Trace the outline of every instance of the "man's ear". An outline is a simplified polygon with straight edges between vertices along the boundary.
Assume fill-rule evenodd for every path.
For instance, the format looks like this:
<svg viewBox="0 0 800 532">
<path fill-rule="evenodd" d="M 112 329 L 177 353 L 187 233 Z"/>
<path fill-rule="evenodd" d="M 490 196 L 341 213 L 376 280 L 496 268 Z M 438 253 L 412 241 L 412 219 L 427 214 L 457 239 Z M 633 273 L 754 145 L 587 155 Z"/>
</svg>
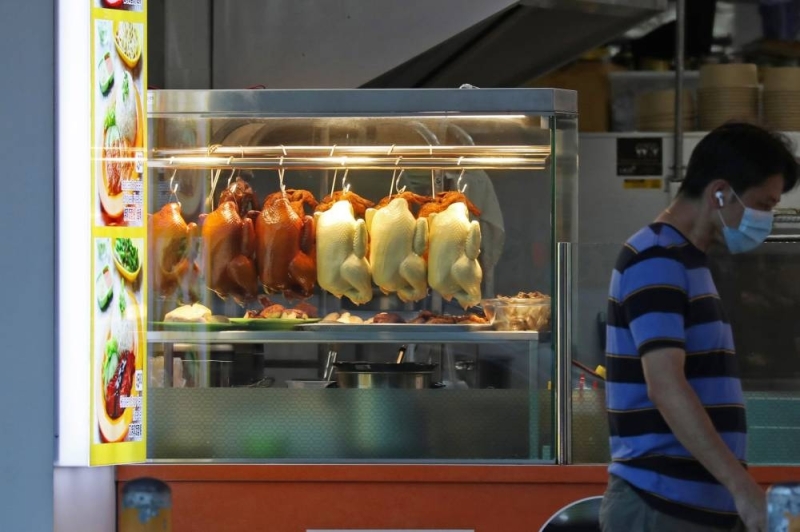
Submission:
<svg viewBox="0 0 800 532">
<path fill-rule="evenodd" d="M 715 210 L 724 207 L 727 203 L 727 196 L 730 185 L 725 180 L 717 179 L 708 184 L 704 193 L 703 200 L 710 209 Z"/>
</svg>

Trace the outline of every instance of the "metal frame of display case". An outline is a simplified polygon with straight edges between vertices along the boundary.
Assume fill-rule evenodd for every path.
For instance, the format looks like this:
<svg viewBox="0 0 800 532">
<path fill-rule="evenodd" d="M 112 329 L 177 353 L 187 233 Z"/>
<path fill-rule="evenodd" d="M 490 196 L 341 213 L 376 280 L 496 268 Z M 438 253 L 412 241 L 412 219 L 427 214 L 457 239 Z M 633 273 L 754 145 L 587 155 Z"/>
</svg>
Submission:
<svg viewBox="0 0 800 532">
<path fill-rule="evenodd" d="M 437 117 L 452 117 L 467 113 L 474 119 L 476 114 L 485 113 L 494 116 L 501 114 L 519 114 L 548 116 L 556 114 L 578 114 L 576 91 L 557 89 L 482 89 L 466 88 L 462 89 L 386 89 L 256 90 L 201 90 L 193 91 L 173 90 L 149 91 L 153 96 L 152 108 L 148 110 L 148 117 L 158 117 L 163 114 L 176 115 L 196 113 L 206 117 L 246 117 L 255 113 L 263 117 L 284 117 L 291 118 L 341 116 L 369 116 L 382 115 L 394 117 L 411 114 L 416 118 L 424 118 L 426 114 L 435 113 Z"/>
<path fill-rule="evenodd" d="M 531 331 L 458 331 L 437 330 L 430 326 L 433 330 L 424 332 L 381 331 L 379 326 L 365 325 L 358 331 L 344 325 L 349 330 L 337 331 L 245 331 L 239 330 L 200 332 L 148 331 L 148 343 L 186 343 L 190 342 L 235 344 L 240 343 L 308 343 L 313 344 L 334 342 L 345 343 L 484 343 L 518 341 L 535 342 L 548 338 L 550 334 Z"/>
</svg>

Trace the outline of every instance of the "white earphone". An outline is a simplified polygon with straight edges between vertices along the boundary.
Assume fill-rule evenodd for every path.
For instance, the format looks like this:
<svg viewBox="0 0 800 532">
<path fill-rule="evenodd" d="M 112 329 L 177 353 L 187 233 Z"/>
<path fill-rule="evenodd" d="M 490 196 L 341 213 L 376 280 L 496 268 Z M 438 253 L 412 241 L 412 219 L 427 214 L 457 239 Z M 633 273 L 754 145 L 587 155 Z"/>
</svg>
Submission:
<svg viewBox="0 0 800 532">
<path fill-rule="evenodd" d="M 717 191 L 715 194 L 716 199 L 717 198 L 719 206 L 722 207 L 724 206 L 724 201 L 723 194 L 721 191 Z"/>
</svg>

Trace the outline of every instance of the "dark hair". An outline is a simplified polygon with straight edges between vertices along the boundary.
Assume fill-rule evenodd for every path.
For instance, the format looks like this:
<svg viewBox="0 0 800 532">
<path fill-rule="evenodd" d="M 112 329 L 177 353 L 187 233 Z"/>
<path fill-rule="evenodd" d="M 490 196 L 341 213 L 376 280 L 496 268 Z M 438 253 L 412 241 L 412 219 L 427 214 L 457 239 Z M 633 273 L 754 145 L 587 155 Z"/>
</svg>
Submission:
<svg viewBox="0 0 800 532">
<path fill-rule="evenodd" d="M 740 194 L 753 187 L 762 184 L 769 178 L 778 174 L 782 175 L 784 180 L 783 193 L 794 188 L 797 183 L 797 162 L 794 156 L 791 143 L 785 136 L 748 123 L 728 123 L 713 130 L 700 141 L 692 153 L 679 194 L 692 198 L 700 197 L 707 186 L 716 179 L 722 179 L 728 182 L 736 193 Z"/>
</svg>

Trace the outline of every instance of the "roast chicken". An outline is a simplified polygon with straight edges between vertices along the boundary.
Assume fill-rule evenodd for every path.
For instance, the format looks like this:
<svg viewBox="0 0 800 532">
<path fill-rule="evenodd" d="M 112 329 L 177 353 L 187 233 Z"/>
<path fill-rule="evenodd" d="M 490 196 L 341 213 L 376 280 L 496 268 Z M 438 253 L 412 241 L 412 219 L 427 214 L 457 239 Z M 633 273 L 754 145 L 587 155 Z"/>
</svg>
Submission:
<svg viewBox="0 0 800 532">
<path fill-rule="evenodd" d="M 424 218 L 416 219 L 409 209 L 409 200 L 419 202 L 422 198 L 407 192 L 393 197 L 386 203 L 382 201 L 378 204 L 380 208 L 371 208 L 366 211 L 366 222 L 370 237 L 369 261 L 374 282 L 384 294 L 396 293 L 403 302 L 413 302 L 425 298 L 428 290 L 427 279 L 427 265 L 424 256 L 428 242 L 428 220 Z"/>
<path fill-rule="evenodd" d="M 455 191 L 447 191 L 438 193 L 435 198 L 427 198 L 427 201 L 423 202 L 418 214 L 418 218 L 429 217 L 432 213 L 442 212 L 454 203 L 464 203 L 467 207 L 470 213 L 476 216 L 480 216 L 481 212 L 463 193 Z"/>
<path fill-rule="evenodd" d="M 342 200 L 346 200 L 352 205 L 354 212 L 355 218 L 364 218 L 366 210 L 374 206 L 374 203 L 366 199 L 351 191 L 336 191 L 331 195 L 325 196 L 316 208 L 316 212 L 323 212 L 328 210 L 333 207 L 336 203 Z"/>
<path fill-rule="evenodd" d="M 315 218 L 304 214 L 304 206 L 316 207 L 317 201 L 309 191 L 288 189 L 274 193 L 266 198 L 261 213 L 257 218 L 255 226 L 256 246 L 256 261 L 259 279 L 267 293 L 283 293 L 288 299 L 307 298 L 312 295 L 317 275 L 315 255 Z"/>
<path fill-rule="evenodd" d="M 450 205 L 442 212 L 429 215 L 430 228 L 428 261 L 428 282 L 431 288 L 440 293 L 444 299 L 450 301 L 454 296 L 463 309 L 475 305 L 481 301 L 481 289 L 482 271 L 477 259 L 480 252 L 481 238 L 479 221 L 470 221 L 468 207 L 464 202 L 458 201 Z"/>
<path fill-rule="evenodd" d="M 196 287 L 199 276 L 199 268 L 196 262 L 196 240 L 199 235 L 199 229 L 195 223 L 185 223 L 179 203 L 168 203 L 150 218 L 150 255 L 153 261 L 153 292 L 163 297 L 169 297 L 177 293 L 181 301 L 195 301 L 200 297 Z"/>
<path fill-rule="evenodd" d="M 240 177 L 236 177 L 238 178 L 224 190 L 221 192 L 219 200 L 220 204 L 229 201 L 233 201 L 236 205 L 240 217 L 243 218 L 253 211 L 258 209 L 259 204 L 256 195 L 249 183 Z"/>
<path fill-rule="evenodd" d="M 220 205 L 206 217 L 202 227 L 202 235 L 204 243 L 204 268 L 207 286 L 225 300 L 229 296 L 241 305 L 257 297 L 259 287 L 254 259 L 255 238 L 253 218 L 258 214 L 250 209 L 254 200 L 252 189 L 245 181 L 239 179 L 220 195 Z"/>
<path fill-rule="evenodd" d="M 354 208 L 349 201 L 343 199 L 334 203 L 329 210 L 315 212 L 317 235 L 317 278 L 319 286 L 339 298 L 345 296 L 356 304 L 364 304 L 372 299 L 372 291 L 370 267 L 367 257 L 368 234 L 365 221 L 361 219 L 356 220 Z"/>
</svg>

